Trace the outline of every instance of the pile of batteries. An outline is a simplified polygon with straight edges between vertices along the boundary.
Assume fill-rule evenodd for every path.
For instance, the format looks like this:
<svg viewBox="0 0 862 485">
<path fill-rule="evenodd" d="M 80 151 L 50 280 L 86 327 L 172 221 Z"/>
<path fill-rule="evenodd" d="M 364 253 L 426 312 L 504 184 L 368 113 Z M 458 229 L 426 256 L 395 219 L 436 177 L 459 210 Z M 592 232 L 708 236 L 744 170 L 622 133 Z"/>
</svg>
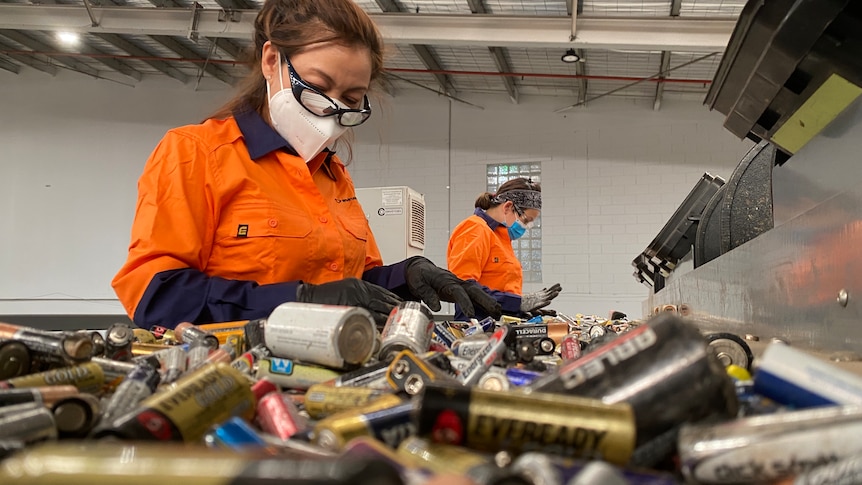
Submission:
<svg viewBox="0 0 862 485">
<path fill-rule="evenodd" d="M 368 312 L 360 308 L 291 303 L 281 305 L 265 320 L 143 330 L 116 323 L 105 332 L 51 332 L 0 324 L 0 484 L 150 484 L 155 481 L 232 484 L 450 484 L 461 483 L 543 485 L 588 484 L 765 483 L 796 477 L 798 483 L 856 483 L 860 481 L 837 481 L 860 471 L 862 409 L 848 404 L 860 401 L 862 382 L 780 343 L 769 347 L 753 380 L 746 370 L 729 363 L 694 326 L 674 313 L 662 313 L 645 322 L 562 316 L 535 321 L 434 322 L 428 309 L 411 301 L 394 309 L 381 332 Z"/>
</svg>

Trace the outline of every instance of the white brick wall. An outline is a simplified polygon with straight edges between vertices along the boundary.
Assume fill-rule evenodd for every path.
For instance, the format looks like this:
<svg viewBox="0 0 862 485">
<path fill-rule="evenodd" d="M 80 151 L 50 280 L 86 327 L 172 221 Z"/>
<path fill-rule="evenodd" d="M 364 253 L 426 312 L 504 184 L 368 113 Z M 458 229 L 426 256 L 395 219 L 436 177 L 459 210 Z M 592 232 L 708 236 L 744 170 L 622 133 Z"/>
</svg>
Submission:
<svg viewBox="0 0 862 485">
<path fill-rule="evenodd" d="M 752 143 L 738 140 L 721 127 L 723 117 L 696 102 L 665 99 L 659 112 L 652 111 L 651 103 L 626 100 L 604 100 L 582 109 L 554 115 L 553 110 L 567 103 L 560 100 L 531 98 L 516 106 L 495 98 L 476 99 L 482 110 L 441 98 L 412 94 L 384 100 L 385 105 L 367 125 L 358 129 L 351 172 L 357 186 L 408 185 L 425 194 L 427 207 L 426 256 L 443 266 L 449 231 L 472 212 L 475 197 L 485 189 L 485 168 L 487 163 L 540 161 L 542 165 L 543 207 L 543 284 L 525 284 L 525 292 L 560 281 L 564 291 L 552 307 L 564 312 L 606 315 L 612 308 L 640 318 L 641 304 L 649 291 L 632 277 L 631 260 L 647 246 L 705 171 L 727 178 Z"/>
</svg>

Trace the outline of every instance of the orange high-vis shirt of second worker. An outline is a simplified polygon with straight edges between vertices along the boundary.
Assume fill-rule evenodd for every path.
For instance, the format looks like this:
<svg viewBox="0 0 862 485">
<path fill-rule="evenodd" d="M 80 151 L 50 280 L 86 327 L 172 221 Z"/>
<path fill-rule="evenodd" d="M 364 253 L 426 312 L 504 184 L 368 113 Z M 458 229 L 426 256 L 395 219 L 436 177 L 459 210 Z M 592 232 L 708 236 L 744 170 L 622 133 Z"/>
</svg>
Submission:
<svg viewBox="0 0 862 485">
<path fill-rule="evenodd" d="M 139 194 L 128 259 L 113 281 L 113 286 L 129 315 L 134 317 L 137 305 L 156 274 L 173 269 L 194 268 L 210 276 L 256 282 L 261 285 L 299 280 L 319 284 L 351 277 L 361 278 L 364 271 L 382 265 L 381 257 L 362 209 L 356 198 L 353 184 L 343 164 L 326 150 L 307 164 L 300 158 L 284 150 L 274 150 L 252 160 L 236 120 L 232 117 L 174 129 L 168 132 L 149 159 L 139 182 Z"/>
<path fill-rule="evenodd" d="M 447 252 L 448 269 L 463 280 L 473 279 L 490 289 L 520 295 L 522 291 L 522 267 L 515 254 L 506 226 L 499 224 L 493 230 L 486 221 L 474 214 L 463 221 L 455 227 L 450 237 Z"/>
</svg>

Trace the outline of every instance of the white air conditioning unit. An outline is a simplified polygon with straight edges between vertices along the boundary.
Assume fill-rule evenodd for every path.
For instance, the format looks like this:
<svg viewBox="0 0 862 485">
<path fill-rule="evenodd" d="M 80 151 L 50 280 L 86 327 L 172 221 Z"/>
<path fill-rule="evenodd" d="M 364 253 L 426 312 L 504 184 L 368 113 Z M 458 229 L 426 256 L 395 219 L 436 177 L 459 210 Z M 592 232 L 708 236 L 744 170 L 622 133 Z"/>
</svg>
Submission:
<svg viewBox="0 0 862 485">
<path fill-rule="evenodd" d="M 356 195 L 363 209 L 379 248 L 384 264 L 393 264 L 410 257 L 424 254 L 425 242 L 425 208 L 424 195 L 406 186 L 357 188 Z"/>
</svg>

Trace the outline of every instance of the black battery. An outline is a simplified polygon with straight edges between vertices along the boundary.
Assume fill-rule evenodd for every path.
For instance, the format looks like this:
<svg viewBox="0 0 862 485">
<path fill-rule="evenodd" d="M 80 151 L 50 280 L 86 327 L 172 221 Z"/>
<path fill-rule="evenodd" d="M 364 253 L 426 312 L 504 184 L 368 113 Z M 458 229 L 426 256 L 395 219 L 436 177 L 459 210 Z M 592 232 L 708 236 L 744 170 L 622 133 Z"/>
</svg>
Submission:
<svg viewBox="0 0 862 485">
<path fill-rule="evenodd" d="M 528 392 L 559 393 L 600 399 L 606 403 L 626 402 L 632 405 L 637 423 L 637 445 L 643 445 L 682 422 L 696 422 L 710 418 L 729 418 L 736 415 L 738 404 L 733 384 L 718 359 L 696 327 L 674 314 L 662 313 L 644 324 L 621 335 L 577 360 L 562 365 L 558 371 L 536 381 L 524 390 Z"/>
</svg>

